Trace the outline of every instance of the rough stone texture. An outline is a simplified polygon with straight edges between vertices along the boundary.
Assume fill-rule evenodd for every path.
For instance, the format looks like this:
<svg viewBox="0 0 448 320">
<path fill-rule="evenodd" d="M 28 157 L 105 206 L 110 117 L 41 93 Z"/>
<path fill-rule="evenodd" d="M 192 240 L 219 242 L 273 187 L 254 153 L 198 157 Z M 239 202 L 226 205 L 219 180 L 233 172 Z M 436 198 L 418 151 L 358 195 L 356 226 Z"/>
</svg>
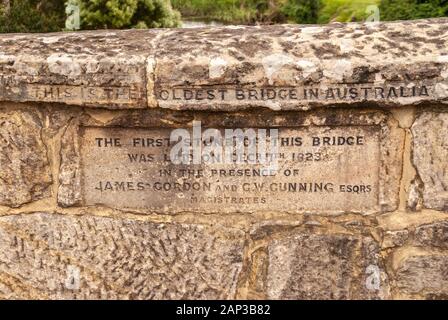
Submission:
<svg viewBox="0 0 448 320">
<path fill-rule="evenodd" d="M 326 299 L 448 298 L 447 160 L 448 156 L 448 18 L 375 24 L 332 24 L 324 26 L 279 26 L 206 28 L 191 30 L 141 30 L 19 35 L 0 35 L 0 264 L 0 299 L 17 298 L 93 299 L 215 299 L 219 298 Z M 86 201 L 88 171 L 114 180 L 120 167 L 126 169 L 120 179 L 137 177 L 152 164 L 131 167 L 121 162 L 122 150 L 88 153 L 86 132 L 103 132 L 132 134 L 138 132 L 149 138 L 153 129 L 168 132 L 177 128 L 191 128 L 193 121 L 201 121 L 203 128 L 288 128 L 290 134 L 307 139 L 315 135 L 332 137 L 358 133 L 371 137 L 368 148 L 328 147 L 334 157 L 322 165 L 297 164 L 297 179 L 367 180 L 366 184 L 375 184 L 375 191 L 364 201 L 350 202 L 352 195 L 338 199 L 340 206 L 320 195 L 305 203 L 304 198 L 284 195 L 271 207 L 211 204 L 206 207 L 182 206 L 168 194 L 165 207 L 136 206 L 143 197 L 107 197 L 96 194 Z M 306 147 L 295 145 L 297 152 L 306 152 Z M 236 186 L 245 180 L 236 178 L 231 181 Z M 144 153 L 157 154 L 150 146 Z"/>
<path fill-rule="evenodd" d="M 448 295 L 448 255 L 414 255 L 416 256 L 411 256 L 404 260 L 396 272 L 396 285 L 402 294 L 409 295 L 418 294 L 422 295 L 427 299 L 447 299 Z"/>
<path fill-rule="evenodd" d="M 420 226 L 415 231 L 415 244 L 423 246 L 430 246 L 442 249 L 448 249 L 448 221 L 437 222 L 432 224 Z"/>
<path fill-rule="evenodd" d="M 423 112 L 417 119 L 412 126 L 413 143 L 413 161 L 423 185 L 422 189 L 424 207 L 439 210 L 448 211 L 448 116 L 448 112 Z"/>
<path fill-rule="evenodd" d="M 221 109 L 237 109 L 253 106 L 261 106 L 273 109 L 305 109 L 322 105 L 373 104 L 384 106 L 417 104 L 423 101 L 445 102 L 448 96 L 447 67 L 448 56 L 446 35 L 448 31 L 447 19 L 404 22 L 369 24 L 333 24 L 322 26 L 292 26 L 232 27 L 195 30 L 169 30 L 161 39 L 158 47 L 155 88 L 160 106 L 168 108 Z M 232 92 L 236 89 L 256 89 L 261 88 L 298 88 L 299 99 L 239 99 Z M 166 100 L 162 91 L 174 88 L 179 88 L 178 97 L 182 95 L 182 89 L 215 88 L 228 90 L 227 99 L 182 99 L 176 101 L 173 95 Z M 414 86 L 427 86 L 428 94 L 412 96 L 404 91 Z M 365 96 L 362 87 L 385 88 L 385 97 L 375 96 L 373 90 Z M 304 88 L 318 89 L 321 95 L 318 99 L 307 97 L 302 92 Z M 359 95 L 336 96 L 337 89 L 359 90 Z M 335 89 L 329 93 L 328 88 Z"/>
<path fill-rule="evenodd" d="M 41 131 L 43 126 L 42 121 L 37 113 L 31 111 L 15 110 L 8 110 L 0 107 L 0 204 L 13 207 L 17 207 L 26 203 L 40 199 L 48 195 L 48 188 L 52 181 L 50 171 L 46 148 L 42 140 Z"/>
<path fill-rule="evenodd" d="M 157 36 L 157 32 L 152 30 L 142 31 L 131 30 L 127 31 L 106 31 L 42 34 L 4 34 L 0 36 L 0 100 L 23 101 L 59 102 L 71 105 L 114 108 L 141 108 L 147 106 L 147 85 L 150 86 L 152 77 L 151 70 L 146 66 L 151 65 L 152 40 Z"/>
<path fill-rule="evenodd" d="M 71 120 L 64 133 L 61 143 L 61 150 L 60 154 L 61 160 L 59 179 L 58 198 L 58 202 L 62 207 L 66 207 L 79 204 L 81 200 L 81 159 L 79 156 L 79 140 L 77 135 L 79 130 L 79 120 L 76 118 Z"/>
<path fill-rule="evenodd" d="M 34 213 L 35 214 L 10 216 L 0 218 L 0 298 L 67 299 L 226 299 L 234 297 L 237 283 L 242 264 L 244 234 L 236 229 L 220 228 L 214 231 L 198 225 L 176 224 L 165 224 L 86 216 L 64 216 L 56 214 Z"/>
<path fill-rule="evenodd" d="M 314 234 L 301 233 L 285 238 L 275 240 L 270 243 L 268 248 L 269 256 L 269 262 L 267 280 L 267 297 L 271 299 L 375 299 L 387 297 L 388 287 L 387 277 L 384 271 L 380 257 L 378 244 L 371 237 L 359 237 L 346 234 Z"/>
<path fill-rule="evenodd" d="M 266 107 L 274 110 L 287 109 L 307 109 L 320 106 L 373 105 L 382 107 L 412 105 L 424 102 L 446 103 L 448 96 L 448 78 L 447 19 L 439 19 L 367 24 L 352 23 L 344 24 L 337 23 L 321 26 L 278 25 L 274 26 L 233 26 L 217 28 L 129 31 L 102 31 L 75 33 L 58 33 L 50 35 L 0 35 L 0 78 L 3 85 L 0 94 L 1 100 L 62 102 L 68 104 L 115 108 L 160 107 L 177 109 L 234 110 L 252 107 Z"/>
</svg>

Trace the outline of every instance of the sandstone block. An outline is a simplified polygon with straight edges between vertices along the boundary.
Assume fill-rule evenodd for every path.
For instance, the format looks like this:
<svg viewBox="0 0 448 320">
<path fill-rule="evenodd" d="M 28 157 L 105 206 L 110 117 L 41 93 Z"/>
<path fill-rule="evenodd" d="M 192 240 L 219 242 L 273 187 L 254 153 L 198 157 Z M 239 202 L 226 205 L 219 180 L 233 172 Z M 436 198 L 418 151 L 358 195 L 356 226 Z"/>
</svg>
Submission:
<svg viewBox="0 0 448 320">
<path fill-rule="evenodd" d="M 439 19 L 371 24 L 350 23 L 346 24 L 334 23 L 323 26 L 278 25 L 274 26 L 233 26 L 216 28 L 156 30 L 101 31 L 53 34 L 49 35 L 1 35 L 0 40 L 1 51 L 0 56 L 0 100 L 53 102 L 94 107 L 128 109 L 150 107 L 160 107 L 172 109 L 213 110 L 231 111 L 259 107 L 275 110 L 304 110 L 325 106 L 374 106 L 386 107 L 416 105 L 427 102 L 448 103 L 448 57 L 446 50 L 447 19 Z"/>
<path fill-rule="evenodd" d="M 448 249 L 448 221 L 442 221 L 440 222 L 436 222 L 432 224 L 424 225 L 417 228 L 415 232 L 415 244 L 422 246 L 434 247 L 442 249 Z"/>
<path fill-rule="evenodd" d="M 403 293 L 411 296 L 417 294 L 422 295 L 428 299 L 446 299 L 448 296 L 448 255 L 437 255 L 429 254 L 427 255 L 416 255 L 406 258 L 401 264 L 396 272 L 396 276 L 395 280 L 397 286 L 401 291 Z"/>
<path fill-rule="evenodd" d="M 117 209 L 137 211 L 147 214 L 155 213 L 172 214 L 181 212 L 216 213 L 273 211 L 296 213 L 312 212 L 316 214 L 341 214 L 348 212 L 371 214 L 387 212 L 397 208 L 404 133 L 386 113 L 365 111 L 355 114 L 345 111 L 295 114 L 264 112 L 254 117 L 252 113 L 226 114 L 223 122 L 223 115 L 195 113 L 195 118 L 203 128 L 217 128 L 222 138 L 226 129 L 237 130 L 241 128 L 256 128 L 268 124 L 270 129 L 277 130 L 282 143 L 277 150 L 265 149 L 278 157 L 277 167 L 259 163 L 225 163 L 222 159 L 215 162 L 202 160 L 200 164 L 175 164 L 170 160 L 174 144 L 169 144 L 170 136 L 174 129 L 183 129 L 191 134 L 191 113 L 185 112 L 166 113 L 150 109 L 126 114 L 119 114 L 106 122 L 99 122 L 88 116 L 72 120 L 62 139 L 59 197 L 60 206 L 104 206 Z M 221 156 L 226 152 L 220 144 Z"/>
<path fill-rule="evenodd" d="M 0 46 L 3 50 L 0 54 L 0 100 L 7 101 L 21 101 L 55 102 L 75 105 L 112 108 L 142 108 L 147 106 L 148 98 L 151 100 L 152 95 L 147 93 L 147 88 L 151 87 L 152 71 L 152 42 L 156 32 L 150 31 L 127 30 L 118 32 L 103 31 L 30 35 L 5 34 L 0 37 Z"/>
<path fill-rule="evenodd" d="M 165 108 L 205 110 L 237 110 L 253 107 L 263 107 L 275 110 L 290 110 L 307 109 L 324 106 L 366 105 L 389 106 L 415 105 L 427 101 L 447 102 L 448 94 L 446 44 L 446 19 L 371 24 L 334 24 L 315 26 L 284 25 L 280 26 L 207 28 L 196 30 L 170 30 L 159 40 L 154 90 L 159 105 Z"/>
<path fill-rule="evenodd" d="M 244 247 L 244 233 L 235 229 L 221 228 L 213 230 L 203 226 L 171 223 L 167 224 L 87 216 L 65 216 L 56 214 L 34 213 L 34 214 L 0 217 L 0 298 L 63 299 L 229 299 L 235 296 L 237 282 L 242 266 L 242 258 Z"/>
<path fill-rule="evenodd" d="M 52 182 L 46 147 L 43 142 L 41 134 L 43 126 L 42 121 L 38 114 L 32 111 L 14 110 L 8 110 L 1 107 L 0 115 L 0 204 L 12 207 L 17 207 L 29 202 L 43 198 L 49 194 L 48 188 Z"/>
<path fill-rule="evenodd" d="M 412 126 L 413 142 L 413 161 L 423 185 L 421 192 L 423 196 L 423 203 L 426 208 L 445 211 L 448 211 L 448 113 L 442 112 L 425 112 L 420 115 Z"/>
<path fill-rule="evenodd" d="M 388 290 L 387 278 L 380 258 L 378 245 L 372 238 L 352 236 L 345 234 L 314 234 L 302 233 L 273 241 L 268 246 L 269 258 L 267 281 L 267 296 L 271 299 L 370 299 L 386 298 Z"/>
</svg>

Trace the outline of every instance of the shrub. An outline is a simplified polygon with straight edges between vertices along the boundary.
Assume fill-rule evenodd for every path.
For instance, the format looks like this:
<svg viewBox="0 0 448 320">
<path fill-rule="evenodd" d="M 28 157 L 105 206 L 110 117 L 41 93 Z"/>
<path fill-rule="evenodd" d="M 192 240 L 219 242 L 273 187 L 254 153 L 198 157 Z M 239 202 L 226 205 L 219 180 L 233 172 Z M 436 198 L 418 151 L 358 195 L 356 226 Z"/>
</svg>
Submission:
<svg viewBox="0 0 448 320">
<path fill-rule="evenodd" d="M 172 8 L 169 0 L 10 0 L 10 8 L 8 12 L 4 9 L 0 10 L 0 32 L 49 32 L 60 31 L 65 28 L 65 21 L 67 17 L 65 10 L 66 3 L 76 4 L 80 6 L 81 24 L 81 29 L 93 29 L 112 28 L 116 29 L 127 28 L 175 27 L 180 25 L 180 14 Z"/>
<path fill-rule="evenodd" d="M 387 21 L 398 20 L 405 20 L 446 16 L 448 13 L 448 0 L 381 0 L 380 9 L 381 20 Z"/>
<path fill-rule="evenodd" d="M 175 27 L 180 25 L 180 14 L 176 11 L 172 9 L 171 4 L 169 0 L 78 0 L 81 8 L 81 29 L 100 29 L 104 28 L 109 29 L 134 28 Z"/>
<path fill-rule="evenodd" d="M 9 32 L 48 32 L 59 31 L 63 28 L 65 20 L 65 7 L 64 0 L 47 0 L 43 1 L 39 0 L 11 0 L 9 12 L 3 9 L 0 13 L 0 32 L 4 33 Z"/>
<path fill-rule="evenodd" d="M 309 24 L 315 24 L 318 20 L 318 16 L 321 5 L 321 0 L 289 0 L 283 8 L 282 12 L 291 20 L 298 23 Z"/>
</svg>

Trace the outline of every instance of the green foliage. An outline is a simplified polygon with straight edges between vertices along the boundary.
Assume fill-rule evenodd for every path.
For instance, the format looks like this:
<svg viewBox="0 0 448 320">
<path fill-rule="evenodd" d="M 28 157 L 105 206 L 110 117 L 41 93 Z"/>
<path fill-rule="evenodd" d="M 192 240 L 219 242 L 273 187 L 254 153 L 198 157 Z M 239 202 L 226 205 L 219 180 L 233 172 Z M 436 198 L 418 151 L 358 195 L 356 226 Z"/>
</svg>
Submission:
<svg viewBox="0 0 448 320">
<path fill-rule="evenodd" d="M 139 0 L 138 3 L 137 9 L 131 20 L 131 24 L 133 27 L 144 28 L 159 28 L 163 27 L 167 28 L 176 27 L 180 26 L 181 18 L 179 12 L 173 9 L 169 0 Z"/>
<path fill-rule="evenodd" d="M 367 7 L 370 5 L 378 5 L 379 0 L 323 0 L 321 9 L 319 13 L 318 23 L 327 23 L 333 21 L 344 22 L 359 21 L 363 21 L 367 18 L 368 14 L 366 12 Z"/>
<path fill-rule="evenodd" d="M 309 24 L 313 24 L 317 23 L 318 19 L 319 10 L 321 6 L 321 0 L 290 0 L 283 6 L 282 11 L 290 20 L 298 23 Z"/>
<path fill-rule="evenodd" d="M 48 32 L 59 31 L 63 28 L 65 20 L 65 9 L 64 4 L 65 0 L 11 0 L 10 12 L 0 11 L 0 33 L 25 32 Z"/>
<path fill-rule="evenodd" d="M 93 29 L 98 28 L 122 28 L 129 24 L 132 17 L 137 7 L 137 0 L 80 0 L 81 12 L 81 19 L 83 28 Z"/>
<path fill-rule="evenodd" d="M 48 32 L 64 30 L 66 17 L 65 4 L 69 2 L 78 4 L 81 9 L 81 29 L 88 29 L 115 28 L 113 29 L 132 28 L 176 27 L 180 25 L 180 15 L 178 9 L 188 20 L 192 17 L 204 20 L 216 20 L 235 24 L 274 23 L 294 22 L 299 23 L 327 23 L 331 21 L 347 22 L 352 21 L 364 21 L 367 17 L 366 9 L 370 5 L 378 5 L 380 10 L 380 19 L 384 21 L 413 19 L 433 17 L 448 16 L 448 0 L 170 0 L 177 11 L 173 9 L 169 0 L 10 0 L 10 9 L 8 13 L 0 9 L 0 32 Z"/>
<path fill-rule="evenodd" d="M 282 23 L 286 22 L 305 23 L 326 23 L 330 21 L 363 21 L 367 16 L 366 9 L 369 5 L 378 4 L 380 0 L 172 0 L 173 6 L 181 12 L 184 17 L 194 17 L 204 20 L 215 20 L 232 23 Z"/>
<path fill-rule="evenodd" d="M 136 28 L 173 27 L 180 25 L 180 14 L 172 8 L 169 0 L 78 0 L 81 8 L 81 25 L 82 29 L 93 29 L 110 28 L 114 29 L 129 28 Z"/>
<path fill-rule="evenodd" d="M 171 0 L 174 8 L 180 11 L 184 17 L 191 17 L 198 18 L 202 20 L 215 20 L 232 23 L 243 23 L 243 24 L 260 22 L 264 23 L 279 22 L 285 22 L 285 17 L 281 9 L 288 0 Z"/>
<path fill-rule="evenodd" d="M 81 29 L 90 29 L 113 28 L 115 29 L 132 28 L 176 27 L 180 25 L 180 14 L 172 8 L 169 0 L 11 0 L 11 6 L 9 12 L 0 9 L 0 32 L 45 32 L 62 31 L 65 27 L 66 16 L 65 7 L 66 3 L 77 4 L 81 9 Z"/>
<path fill-rule="evenodd" d="M 448 16 L 448 0 L 196 0 L 172 0 L 173 6 L 181 12 L 184 17 L 195 17 L 205 20 L 209 19 L 232 23 L 259 23 L 284 22 L 288 21 L 299 23 L 327 23 L 331 21 L 347 22 L 354 21 L 365 21 L 370 14 L 365 11 L 369 5 L 377 5 L 380 10 L 380 20 L 414 19 L 431 17 Z"/>
<path fill-rule="evenodd" d="M 398 20 L 404 20 L 446 16 L 448 15 L 448 1 L 446 0 L 382 0 L 380 6 L 381 20 L 387 21 Z"/>
</svg>

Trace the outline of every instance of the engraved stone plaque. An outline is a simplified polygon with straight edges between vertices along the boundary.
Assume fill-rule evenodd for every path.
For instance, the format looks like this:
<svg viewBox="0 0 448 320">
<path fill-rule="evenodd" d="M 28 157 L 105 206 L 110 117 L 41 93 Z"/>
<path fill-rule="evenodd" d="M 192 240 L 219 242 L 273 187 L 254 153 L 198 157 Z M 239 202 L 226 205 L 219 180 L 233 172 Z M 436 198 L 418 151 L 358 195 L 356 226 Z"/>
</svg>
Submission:
<svg viewBox="0 0 448 320">
<path fill-rule="evenodd" d="M 176 142 L 169 142 L 172 129 L 152 128 L 83 127 L 81 131 L 82 185 L 84 205 L 100 205 L 126 209 L 143 209 L 158 212 L 253 212 L 268 211 L 325 213 L 354 212 L 367 212 L 379 208 L 380 126 L 367 126 L 336 126 L 284 127 L 278 129 L 277 167 L 261 163 L 250 163 L 247 158 L 238 163 L 228 163 L 174 164 L 170 159 L 170 151 Z"/>
</svg>

